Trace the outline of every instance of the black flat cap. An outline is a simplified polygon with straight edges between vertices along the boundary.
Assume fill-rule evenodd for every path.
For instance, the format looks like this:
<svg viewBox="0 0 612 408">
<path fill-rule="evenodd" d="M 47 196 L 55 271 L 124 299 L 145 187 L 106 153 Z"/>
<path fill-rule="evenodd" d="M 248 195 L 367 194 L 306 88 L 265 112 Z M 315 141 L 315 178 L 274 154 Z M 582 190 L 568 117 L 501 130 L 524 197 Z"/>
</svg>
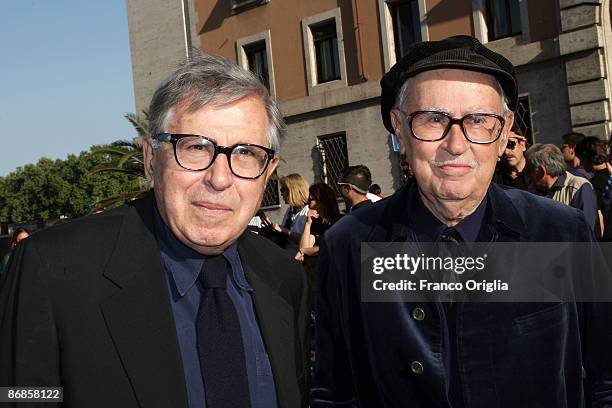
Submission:
<svg viewBox="0 0 612 408">
<path fill-rule="evenodd" d="M 499 82 L 509 100 L 509 108 L 515 111 L 518 99 L 518 89 L 515 70 L 511 62 L 501 55 L 485 47 L 476 39 L 470 36 L 454 36 L 443 40 L 414 43 L 407 51 L 406 55 L 387 72 L 380 81 L 382 90 L 381 97 L 381 112 L 384 125 L 390 132 L 394 134 L 389 113 L 393 107 L 397 95 L 405 81 L 409 78 L 423 72 L 436 69 L 454 68 L 480 72 L 494 76 Z"/>
</svg>

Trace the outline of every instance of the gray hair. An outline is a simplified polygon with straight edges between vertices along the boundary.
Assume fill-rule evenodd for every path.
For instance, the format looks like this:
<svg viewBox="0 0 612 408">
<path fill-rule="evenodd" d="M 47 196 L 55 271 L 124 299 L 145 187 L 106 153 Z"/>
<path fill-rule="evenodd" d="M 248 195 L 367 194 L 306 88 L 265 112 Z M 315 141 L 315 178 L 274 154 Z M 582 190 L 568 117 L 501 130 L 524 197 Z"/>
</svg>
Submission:
<svg viewBox="0 0 612 408">
<path fill-rule="evenodd" d="M 149 111 L 151 136 L 165 131 L 174 111 L 179 106 L 188 113 L 192 113 L 210 104 L 221 106 L 235 102 L 247 96 L 254 96 L 259 97 L 266 109 L 269 124 L 268 137 L 271 148 L 278 153 L 280 149 L 280 141 L 284 133 L 285 127 L 284 121 L 276 102 L 271 97 L 267 89 L 254 74 L 240 67 L 223 57 L 210 55 L 194 49 L 192 55 L 180 63 L 177 67 L 155 92 L 151 101 Z"/>
<path fill-rule="evenodd" d="M 408 95 L 410 87 L 410 83 L 414 80 L 415 77 L 410 77 L 404 82 L 397 95 L 394 105 L 393 109 L 400 109 L 404 103 Z M 494 80 L 496 84 L 499 92 L 501 96 L 502 112 L 503 115 L 506 115 L 511 112 L 508 105 L 509 101 L 501 85 L 497 79 Z"/>
<path fill-rule="evenodd" d="M 548 174 L 554 177 L 558 177 L 566 173 L 566 166 L 563 155 L 559 148 L 552 144 L 546 144 L 536 143 L 527 150 L 525 154 L 527 165 L 533 168 L 538 168 L 541 166 L 545 168 Z"/>
</svg>

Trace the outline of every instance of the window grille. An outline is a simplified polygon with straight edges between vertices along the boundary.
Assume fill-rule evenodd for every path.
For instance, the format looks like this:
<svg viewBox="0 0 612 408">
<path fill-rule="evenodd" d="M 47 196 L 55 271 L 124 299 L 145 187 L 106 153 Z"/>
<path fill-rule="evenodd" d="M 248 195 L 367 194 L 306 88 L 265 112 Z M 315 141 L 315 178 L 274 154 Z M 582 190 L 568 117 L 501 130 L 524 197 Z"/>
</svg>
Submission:
<svg viewBox="0 0 612 408">
<path fill-rule="evenodd" d="M 280 206 L 280 201 L 278 177 L 275 171 L 268 181 L 265 189 L 264 194 L 261 205 L 261 209 L 265 209 L 276 208 Z"/>
<path fill-rule="evenodd" d="M 320 167 L 323 181 L 335 190 L 337 195 L 340 195 L 337 183 L 340 178 L 342 171 L 349 165 L 347 148 L 346 135 L 343 133 L 326 136 L 322 136 L 318 138 L 318 148 L 320 156 Z"/>
<path fill-rule="evenodd" d="M 531 113 L 528 94 L 524 96 L 519 97 L 518 101 L 518 105 L 515 114 L 515 121 L 517 126 L 521 129 L 523 133 L 530 145 L 534 143 L 531 115 Z"/>
</svg>

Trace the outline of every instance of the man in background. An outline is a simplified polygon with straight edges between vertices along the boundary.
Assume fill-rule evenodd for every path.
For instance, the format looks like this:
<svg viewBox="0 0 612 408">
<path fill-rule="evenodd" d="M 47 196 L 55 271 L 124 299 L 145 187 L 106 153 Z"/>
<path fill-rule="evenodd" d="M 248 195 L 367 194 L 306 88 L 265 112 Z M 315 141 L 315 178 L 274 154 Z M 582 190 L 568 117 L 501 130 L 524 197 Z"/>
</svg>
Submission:
<svg viewBox="0 0 612 408">
<path fill-rule="evenodd" d="M 371 205 L 372 201 L 368 197 L 369 190 L 372 180 L 370 170 L 364 165 L 358 165 L 354 166 L 350 166 L 344 169 L 339 182 L 337 183 L 341 194 L 347 202 L 349 207 L 347 212 L 351 212 L 364 207 Z"/>
<path fill-rule="evenodd" d="M 515 126 L 512 131 L 509 132 L 508 141 L 503 155 L 498 163 L 494 180 L 496 183 L 524 190 L 528 190 L 528 183 L 527 176 L 524 171 L 526 162 L 524 154 L 527 148 L 527 140 L 523 135 L 521 130 Z"/>
<path fill-rule="evenodd" d="M 595 192 L 599 214 L 601 234 L 600 238 L 605 241 L 612 241 L 612 218 L 611 210 L 612 202 L 610 195 L 612 188 L 612 175 L 611 171 L 612 167 L 608 161 L 608 151 L 606 142 L 596 137 L 587 137 L 575 147 L 576 154 L 580 159 L 586 170 L 592 173 L 593 177 L 589 180 L 592 185 Z"/>
<path fill-rule="evenodd" d="M 581 210 L 591 228 L 594 232 L 599 230 L 599 218 L 597 214 L 597 202 L 593 187 L 586 178 L 574 175 L 566 170 L 563 156 L 559 148 L 551 144 L 535 144 L 526 151 L 527 171 L 530 182 L 530 192 L 552 199 Z"/>
<path fill-rule="evenodd" d="M 561 151 L 566 164 L 566 170 L 567 170 L 574 175 L 589 179 L 593 175 L 588 171 L 587 171 L 581 163 L 580 158 L 576 155 L 575 150 L 576 146 L 586 137 L 583 133 L 571 132 L 562 136 L 562 142 Z"/>
</svg>

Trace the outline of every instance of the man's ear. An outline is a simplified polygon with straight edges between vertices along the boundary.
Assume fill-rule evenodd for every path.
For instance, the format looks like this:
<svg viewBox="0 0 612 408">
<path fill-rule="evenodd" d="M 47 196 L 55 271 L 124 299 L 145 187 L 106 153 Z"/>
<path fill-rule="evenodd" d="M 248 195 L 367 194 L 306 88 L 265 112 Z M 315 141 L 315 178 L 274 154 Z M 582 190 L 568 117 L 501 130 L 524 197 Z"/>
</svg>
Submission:
<svg viewBox="0 0 612 408">
<path fill-rule="evenodd" d="M 402 120 L 400 116 L 402 114 L 398 110 L 394 109 L 390 112 L 391 121 L 395 136 L 398 143 L 401 154 L 406 155 L 407 153 L 407 149 L 406 144 L 404 140 L 404 136 L 402 132 Z"/>
<path fill-rule="evenodd" d="M 509 134 L 514 122 L 514 114 L 515 113 L 511 112 L 506 115 L 504 126 L 502 130 L 502 134 L 501 134 L 498 146 L 498 157 L 501 157 L 504 153 L 507 145 Z"/>
<path fill-rule="evenodd" d="M 144 139 L 143 148 L 144 167 L 145 175 L 149 189 L 154 187 L 154 168 L 155 150 L 152 146 L 152 144 L 157 142 L 147 135 Z"/>
<path fill-rule="evenodd" d="M 536 170 L 536 174 L 538 178 L 540 178 L 545 176 L 548 174 L 546 169 L 544 166 L 540 165 Z"/>
<path fill-rule="evenodd" d="M 266 185 L 267 183 L 270 178 L 274 173 L 274 172 L 277 168 L 279 163 L 279 158 L 280 157 L 276 156 L 269 162 L 268 166 L 266 171 L 265 180 Z"/>
</svg>

